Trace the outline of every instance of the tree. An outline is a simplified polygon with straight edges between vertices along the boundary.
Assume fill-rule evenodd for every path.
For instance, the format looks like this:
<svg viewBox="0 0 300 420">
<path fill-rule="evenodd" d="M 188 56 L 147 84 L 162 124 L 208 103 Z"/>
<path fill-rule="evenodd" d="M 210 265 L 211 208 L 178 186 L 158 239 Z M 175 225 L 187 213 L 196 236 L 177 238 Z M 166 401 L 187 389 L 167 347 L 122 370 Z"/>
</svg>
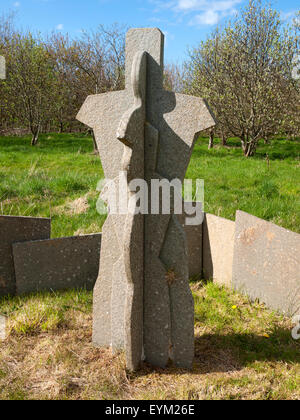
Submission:
<svg viewBox="0 0 300 420">
<path fill-rule="evenodd" d="M 55 105 L 53 111 L 53 117 L 60 133 L 64 132 L 68 127 L 70 130 L 75 123 L 75 117 L 86 96 L 85 84 L 84 84 L 79 76 L 78 78 L 79 72 L 69 58 L 73 53 L 74 46 L 67 35 L 63 35 L 60 33 L 54 33 L 47 41 L 47 50 L 48 50 L 52 60 L 56 77 L 53 83 L 53 87 L 55 98 Z"/>
<path fill-rule="evenodd" d="M 217 30 L 204 42 L 190 54 L 188 88 L 191 93 L 207 98 L 215 113 L 219 124 L 219 131 L 229 133 L 240 138 L 245 157 L 250 157 L 255 153 L 259 139 L 263 138 L 267 139 L 278 131 L 289 113 L 289 105 L 286 100 L 292 85 L 291 74 L 292 61 L 295 50 L 295 37 L 283 27 L 278 13 L 270 7 L 263 7 L 261 0 L 250 0 L 248 5 L 236 19 L 233 23 L 229 22 L 223 31 Z"/>
<path fill-rule="evenodd" d="M 32 134 L 32 147 L 37 144 L 42 125 L 51 115 L 51 108 L 54 102 L 52 87 L 55 79 L 53 64 L 47 51 L 42 41 L 34 38 L 31 33 L 24 35 L 14 34 L 8 54 L 8 76 L 6 85 L 10 95 L 13 100 L 17 118 L 20 122 L 28 125 Z"/>
<path fill-rule="evenodd" d="M 5 82 L 0 84 L 1 105 L 0 112 L 0 127 L 6 132 L 17 128 L 29 130 L 32 134 L 32 146 L 37 143 L 40 131 L 44 130 L 49 132 L 53 128 L 61 132 L 66 130 L 83 129 L 82 125 L 76 121 L 76 115 L 82 104 L 88 95 L 123 89 L 125 85 L 125 28 L 116 24 L 110 27 L 99 26 L 95 32 L 84 32 L 79 38 L 71 40 L 68 36 L 56 32 L 44 40 L 39 36 L 34 36 L 29 32 L 25 33 L 16 31 L 14 27 L 13 15 L 5 15 L 0 18 L 0 54 L 5 56 L 7 63 L 7 72 L 8 76 Z M 98 149 L 94 138 L 94 149 Z"/>
<path fill-rule="evenodd" d="M 167 90 L 179 93 L 183 92 L 185 88 L 184 75 L 184 68 L 176 64 L 167 64 L 164 69 L 164 88 Z"/>
<path fill-rule="evenodd" d="M 58 72 L 63 88 L 58 88 L 57 92 L 69 91 L 68 95 L 58 95 L 58 104 L 57 113 L 63 119 L 66 109 L 75 105 L 75 111 L 70 114 L 75 118 L 76 113 L 87 96 L 93 94 L 103 93 L 109 91 L 123 89 L 125 86 L 125 28 L 114 25 L 108 29 L 101 24 L 96 31 L 91 33 L 84 32 L 80 38 L 75 40 L 70 40 L 68 36 L 54 34 L 48 43 L 53 58 L 56 62 L 56 71 Z M 92 132 L 94 143 L 94 151 L 97 152 L 97 146 L 93 131 Z M 72 103 L 66 104 L 67 98 L 72 98 Z"/>
<path fill-rule="evenodd" d="M 289 132 L 290 135 L 294 137 L 300 137 L 300 11 L 298 11 L 293 22 L 293 28 L 295 33 L 296 47 L 296 52 L 294 56 L 293 65 L 294 67 L 292 73 L 293 78 L 293 82 L 289 91 L 286 99 L 290 107 L 290 111 L 285 122 L 285 126 L 283 128 L 284 131 Z"/>
</svg>

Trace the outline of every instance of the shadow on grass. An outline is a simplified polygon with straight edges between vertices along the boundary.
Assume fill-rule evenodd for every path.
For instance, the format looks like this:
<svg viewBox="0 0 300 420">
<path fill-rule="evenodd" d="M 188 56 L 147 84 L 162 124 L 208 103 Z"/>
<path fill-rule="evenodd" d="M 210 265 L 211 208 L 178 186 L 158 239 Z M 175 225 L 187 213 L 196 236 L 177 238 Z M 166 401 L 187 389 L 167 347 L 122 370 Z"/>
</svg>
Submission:
<svg viewBox="0 0 300 420">
<path fill-rule="evenodd" d="M 291 335 L 291 331 L 286 329 L 277 327 L 271 335 L 267 338 L 263 336 L 254 334 L 240 334 L 236 333 L 224 334 L 208 334 L 200 337 L 196 337 L 195 350 L 195 366 L 194 373 L 229 372 L 239 370 L 255 362 L 272 362 L 295 363 L 300 363 L 300 344 L 294 340 Z"/>
<path fill-rule="evenodd" d="M 300 139 L 289 140 L 284 138 L 278 138 L 271 140 L 270 144 L 264 144 L 264 142 L 260 141 L 255 155 L 247 159 L 254 160 L 265 160 L 267 155 L 271 161 L 275 160 L 294 159 L 299 159 L 300 154 L 299 150 L 300 144 Z M 243 154 L 240 141 L 237 139 L 229 139 L 227 146 L 223 147 L 217 139 L 214 149 L 208 150 L 208 139 L 204 138 L 199 138 L 192 156 L 201 157 L 228 158 L 228 157 L 235 158 L 242 158 L 246 159 Z"/>
<path fill-rule="evenodd" d="M 81 133 L 77 133 L 71 134 L 67 133 L 61 134 L 52 133 L 48 134 L 41 134 L 39 140 L 38 144 L 34 147 L 31 146 L 31 137 L 28 135 L 18 137 L 16 136 L 0 136 L 0 148 L 7 152 L 12 152 L 19 151 L 22 147 L 22 151 L 26 151 L 29 153 L 35 153 L 43 151 L 48 152 L 53 152 L 57 153 L 65 151 L 73 152 L 75 150 L 77 151 L 80 147 L 83 152 L 93 152 L 93 146 L 92 137 Z"/>
<path fill-rule="evenodd" d="M 255 362 L 267 362 L 300 363 L 300 343 L 292 339 L 291 335 L 291 331 L 283 328 L 277 328 L 268 338 L 254 334 L 240 334 L 236 333 L 222 334 L 206 334 L 201 336 L 197 336 L 195 340 L 195 357 L 192 371 L 177 368 L 171 365 L 166 369 L 156 368 L 155 372 L 164 375 L 184 374 L 188 372 L 196 375 L 214 373 L 226 373 L 239 371 Z M 143 376 L 154 372 L 152 367 L 144 363 L 141 370 L 133 375 L 135 376 Z"/>
</svg>

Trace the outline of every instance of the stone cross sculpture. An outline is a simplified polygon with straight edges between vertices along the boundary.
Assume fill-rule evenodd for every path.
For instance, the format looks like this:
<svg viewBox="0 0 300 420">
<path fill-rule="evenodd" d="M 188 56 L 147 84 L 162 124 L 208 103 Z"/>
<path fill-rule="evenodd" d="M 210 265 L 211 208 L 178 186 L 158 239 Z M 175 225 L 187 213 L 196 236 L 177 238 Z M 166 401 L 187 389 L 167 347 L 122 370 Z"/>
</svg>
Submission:
<svg viewBox="0 0 300 420">
<path fill-rule="evenodd" d="M 189 287 L 187 248 L 184 229 L 175 214 L 135 215 L 132 211 L 127 214 L 109 214 L 103 228 L 99 276 L 94 291 L 93 326 L 93 341 L 96 346 L 102 347 L 111 346 L 114 350 L 125 349 L 127 368 L 134 371 L 138 368 L 142 359 L 156 367 L 166 367 L 170 358 L 177 367 L 191 368 L 194 355 L 194 306 L 192 294 Z M 126 90 L 113 92 L 88 97 L 76 118 L 93 129 L 98 146 L 106 179 L 117 181 L 124 171 L 127 175 L 127 196 L 133 195 L 128 184 L 135 179 L 143 179 L 150 183 L 152 179 L 183 180 L 190 160 L 193 147 L 198 133 L 215 125 L 214 119 L 203 99 L 163 90 L 163 71 L 164 37 L 159 29 L 133 29 L 128 32 L 126 40 Z"/>
</svg>

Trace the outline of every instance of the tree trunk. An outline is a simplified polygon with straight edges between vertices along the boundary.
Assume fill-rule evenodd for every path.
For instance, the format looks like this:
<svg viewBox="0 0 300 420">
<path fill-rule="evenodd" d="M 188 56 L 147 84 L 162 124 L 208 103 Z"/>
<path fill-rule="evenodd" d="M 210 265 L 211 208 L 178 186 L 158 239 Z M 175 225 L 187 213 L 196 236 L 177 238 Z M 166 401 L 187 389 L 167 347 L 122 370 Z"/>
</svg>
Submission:
<svg viewBox="0 0 300 420">
<path fill-rule="evenodd" d="M 244 154 L 244 156 L 248 158 L 254 156 L 254 155 L 256 151 L 256 147 L 257 147 L 256 143 L 252 141 L 248 141 L 248 142 L 242 140 L 242 146 Z"/>
<path fill-rule="evenodd" d="M 64 131 L 63 123 L 61 120 L 59 128 L 59 134 L 62 134 Z"/>
<path fill-rule="evenodd" d="M 213 149 L 214 145 L 214 130 L 210 130 L 209 133 L 209 144 L 208 149 L 210 149 L 208 150 Z"/>
<path fill-rule="evenodd" d="M 31 146 L 35 146 L 38 142 L 40 131 L 40 123 L 38 126 L 34 128 L 32 126 L 31 129 L 32 135 Z"/>
<path fill-rule="evenodd" d="M 99 151 L 95 136 L 94 131 L 95 130 L 91 130 L 92 134 L 94 149 L 94 154 L 99 154 Z"/>
<path fill-rule="evenodd" d="M 222 146 L 227 146 L 227 139 L 226 135 L 222 133 Z"/>
</svg>

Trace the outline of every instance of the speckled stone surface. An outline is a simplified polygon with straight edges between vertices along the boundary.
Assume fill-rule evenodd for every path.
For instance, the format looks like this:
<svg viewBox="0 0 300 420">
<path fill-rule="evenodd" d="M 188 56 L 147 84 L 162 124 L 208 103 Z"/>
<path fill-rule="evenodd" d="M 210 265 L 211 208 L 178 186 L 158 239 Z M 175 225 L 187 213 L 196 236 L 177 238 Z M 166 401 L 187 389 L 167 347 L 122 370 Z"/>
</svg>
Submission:
<svg viewBox="0 0 300 420">
<path fill-rule="evenodd" d="M 197 277 L 202 275 L 202 271 L 203 267 L 202 262 L 203 235 L 203 223 L 199 225 L 190 226 L 186 224 L 186 216 L 184 213 L 182 216 L 178 216 L 178 219 L 185 231 L 187 244 L 188 258 L 189 274 L 189 278 Z"/>
<path fill-rule="evenodd" d="M 41 291 L 60 290 L 75 288 L 85 288 L 88 290 L 92 290 L 96 281 L 99 269 L 99 259 L 101 244 L 101 234 L 90 235 L 28 242 L 22 243 L 14 243 L 13 250 L 16 278 L 17 293 L 18 295 Z"/>
<path fill-rule="evenodd" d="M 155 366 L 165 367 L 170 357 L 176 366 L 186 368 L 192 367 L 194 349 L 194 307 L 189 286 L 189 273 L 188 246 L 183 226 L 178 222 L 178 216 L 158 214 L 145 216 L 145 262 L 144 299 L 144 344 L 146 360 Z M 214 126 L 215 122 L 206 104 L 202 99 L 163 90 L 163 54 L 164 36 L 159 30 L 155 31 L 157 53 L 149 58 L 148 65 L 147 103 L 147 122 L 145 140 L 145 148 L 146 164 L 145 177 L 149 186 L 152 179 L 163 180 L 184 179 L 198 133 L 207 128 Z M 133 30 L 133 35 L 138 36 Z"/>
<path fill-rule="evenodd" d="M 205 214 L 203 226 L 203 269 L 204 279 L 211 280 L 220 285 L 224 285 L 231 288 L 232 278 L 233 254 L 234 246 L 235 222 L 210 214 Z"/>
<path fill-rule="evenodd" d="M 168 269 L 166 277 L 168 283 L 170 298 L 171 320 L 171 340 L 170 357 L 178 367 L 191 369 L 194 356 L 194 303 L 192 293 L 190 289 L 189 282 L 188 249 L 185 232 L 175 215 L 172 215 L 168 228 L 165 241 L 160 256 L 161 260 Z M 179 244 L 182 246 L 176 246 L 173 244 Z"/>
<path fill-rule="evenodd" d="M 187 240 L 188 252 L 189 276 L 189 278 L 198 277 L 196 276 L 201 276 L 202 272 L 202 252 L 203 228 L 203 224 L 196 226 L 185 226 L 185 231 Z"/>
<path fill-rule="evenodd" d="M 253 300 L 258 299 L 272 309 L 277 310 L 286 315 L 290 315 L 299 314 L 300 308 L 300 235 L 238 210 L 236 218 L 236 225 L 234 255 L 233 270 L 233 285 L 236 290 L 247 295 Z"/>
<path fill-rule="evenodd" d="M 16 217 L 12 216 L 0 216 L 0 297 L 9 294 L 14 295 L 16 291 L 16 284 L 13 257 L 12 244 L 16 242 L 23 242 L 41 239 L 49 239 L 51 231 L 51 223 L 50 219 L 44 218 Z"/>
<path fill-rule="evenodd" d="M 140 362 L 143 344 L 146 361 L 155 366 L 166 367 L 170 356 L 176 365 L 182 367 L 191 367 L 193 359 L 194 310 L 188 283 L 188 268 L 187 245 L 184 229 L 175 215 L 157 215 L 134 217 L 109 215 L 103 230 L 100 273 L 94 291 L 94 317 L 93 340 L 95 345 L 125 348 L 128 368 L 135 370 Z M 143 178 L 150 184 L 152 179 L 163 179 L 184 178 L 198 132 L 216 125 L 214 119 L 205 102 L 201 99 L 165 91 L 163 87 L 163 71 L 164 37 L 159 28 L 131 29 L 126 36 L 126 90 L 88 97 L 78 116 L 79 120 L 94 129 L 106 178 L 116 180 L 120 171 L 129 168 L 128 179 Z M 169 283 L 170 272 L 174 274 L 173 284 Z M 185 303 L 185 309 L 180 301 Z"/>
<path fill-rule="evenodd" d="M 144 219 L 143 215 L 128 214 L 123 215 L 109 214 L 103 228 L 103 241 L 101 253 L 101 265 L 97 282 L 94 291 L 93 328 L 93 341 L 96 346 L 112 346 L 113 350 L 125 349 L 128 369 L 133 370 L 137 369 L 141 361 L 143 349 L 143 291 L 144 247 Z M 143 49 L 130 49 L 130 60 L 128 56 L 129 51 L 127 42 L 127 58 L 130 63 L 130 70 L 127 74 L 125 91 L 89 97 L 86 101 L 78 115 L 79 120 L 91 126 L 94 130 L 106 179 L 114 180 L 117 186 L 120 181 L 120 171 L 127 171 L 126 188 L 126 196 L 130 199 L 133 194 L 127 186 L 131 180 L 144 178 L 144 140 L 147 56 Z"/>
</svg>

